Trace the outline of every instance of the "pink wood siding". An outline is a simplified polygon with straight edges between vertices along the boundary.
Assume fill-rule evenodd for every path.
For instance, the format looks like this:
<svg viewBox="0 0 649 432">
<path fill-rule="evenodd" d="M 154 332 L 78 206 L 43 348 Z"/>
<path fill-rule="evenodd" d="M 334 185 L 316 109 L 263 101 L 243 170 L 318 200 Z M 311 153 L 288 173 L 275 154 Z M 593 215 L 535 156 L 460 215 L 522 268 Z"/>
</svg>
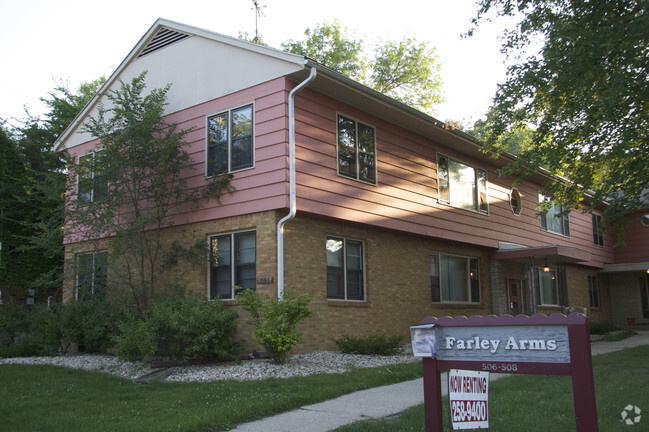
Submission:
<svg viewBox="0 0 649 432">
<path fill-rule="evenodd" d="M 615 248 L 615 263 L 622 263 L 649 262 L 649 227 L 641 224 L 640 217 L 644 214 L 648 214 L 649 210 L 637 213 L 631 217 L 631 222 L 628 226 L 625 239 L 626 245 Z"/>
<path fill-rule="evenodd" d="M 177 123 L 179 129 L 193 129 L 186 138 L 189 145 L 189 152 L 194 163 L 193 170 L 188 170 L 185 175 L 189 187 L 198 187 L 206 184 L 205 175 L 206 141 L 206 117 L 237 106 L 254 103 L 255 152 L 253 168 L 235 172 L 232 184 L 236 191 L 222 197 L 221 207 L 213 200 L 203 203 L 202 208 L 194 213 L 187 209 L 179 209 L 175 217 L 175 224 L 191 223 L 238 215 L 288 207 L 288 142 L 287 99 L 291 84 L 283 78 L 279 78 L 170 115 L 165 120 Z M 86 153 L 94 148 L 96 140 L 73 148 L 69 151 L 74 157 Z M 68 235 L 65 242 L 70 244 L 74 240 Z"/>
<path fill-rule="evenodd" d="M 523 213 L 516 217 L 510 209 L 509 194 L 514 179 L 503 179 L 496 174 L 495 168 L 478 159 L 471 158 L 447 147 L 331 99 L 321 94 L 306 89 L 298 94 L 296 103 L 297 177 L 298 211 L 339 218 L 412 233 L 493 248 L 498 248 L 498 242 L 510 242 L 530 246 L 537 246 L 557 244 L 582 249 L 591 253 L 589 265 L 600 266 L 613 260 L 612 249 L 613 239 L 607 235 L 604 248 L 595 246 L 592 237 L 591 215 L 573 211 L 570 216 L 571 237 L 567 237 L 540 230 L 540 220 L 536 215 L 540 186 L 527 182 L 517 186 L 522 196 Z M 437 183 L 436 160 L 438 151 L 463 163 L 487 170 L 490 215 L 485 215 L 452 207 L 437 202 Z M 370 185 L 337 175 L 336 135 L 336 113 L 351 117 L 376 128 L 377 160 L 377 185 Z"/>
</svg>

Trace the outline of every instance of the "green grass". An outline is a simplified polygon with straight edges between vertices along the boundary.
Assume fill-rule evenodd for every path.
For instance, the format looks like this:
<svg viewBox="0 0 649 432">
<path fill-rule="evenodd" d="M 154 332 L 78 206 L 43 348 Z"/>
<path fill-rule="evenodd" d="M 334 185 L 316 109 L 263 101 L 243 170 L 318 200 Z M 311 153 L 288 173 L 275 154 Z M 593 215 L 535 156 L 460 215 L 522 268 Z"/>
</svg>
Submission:
<svg viewBox="0 0 649 432">
<path fill-rule="evenodd" d="M 218 381 L 207 383 L 173 383 L 157 382 L 146 385 L 98 372 L 90 372 L 53 366 L 13 365 L 0 365 L 0 431 L 156 431 L 216 431 L 227 430 L 235 425 L 336 397 L 357 390 L 413 379 L 421 376 L 421 364 L 418 362 L 370 369 L 357 369 L 347 373 L 260 381 Z"/>
<path fill-rule="evenodd" d="M 490 400 L 489 405 L 490 431 L 499 432 L 546 432 L 575 431 L 575 422 L 571 378 L 565 376 L 517 375 L 490 383 Z M 608 432 L 646 430 L 649 426 L 649 345 L 609 354 L 594 356 L 593 362 L 599 430 Z M 423 404 L 410 409 L 399 415 L 388 419 L 359 422 L 337 429 L 337 432 L 361 432 L 424 431 L 424 422 L 425 416 Z M 639 424 L 631 426 L 621 423 L 621 411 L 629 404 L 641 407 L 643 416 Z M 448 400 L 444 398 L 444 427 L 449 429 L 448 410 Z"/>
</svg>

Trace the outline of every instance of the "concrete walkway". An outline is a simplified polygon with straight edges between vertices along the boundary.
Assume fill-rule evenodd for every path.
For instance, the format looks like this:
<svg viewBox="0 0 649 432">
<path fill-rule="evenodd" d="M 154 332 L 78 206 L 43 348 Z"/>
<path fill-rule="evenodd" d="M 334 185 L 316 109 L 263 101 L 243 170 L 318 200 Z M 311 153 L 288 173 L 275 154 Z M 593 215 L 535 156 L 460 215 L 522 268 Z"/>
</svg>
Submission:
<svg viewBox="0 0 649 432">
<path fill-rule="evenodd" d="M 317 404 L 305 406 L 299 409 L 257 421 L 239 425 L 233 432 L 326 432 L 357 421 L 372 419 L 378 419 L 398 414 L 411 407 L 423 403 L 423 380 L 420 379 L 359 391 Z M 649 345 L 649 330 L 641 330 L 638 334 L 617 342 L 609 342 L 597 341 L 591 343 L 591 351 L 593 355 L 603 354 L 643 345 Z M 491 380 L 498 379 L 504 375 L 492 374 Z M 442 393 L 446 395 L 446 389 L 443 385 Z"/>
</svg>

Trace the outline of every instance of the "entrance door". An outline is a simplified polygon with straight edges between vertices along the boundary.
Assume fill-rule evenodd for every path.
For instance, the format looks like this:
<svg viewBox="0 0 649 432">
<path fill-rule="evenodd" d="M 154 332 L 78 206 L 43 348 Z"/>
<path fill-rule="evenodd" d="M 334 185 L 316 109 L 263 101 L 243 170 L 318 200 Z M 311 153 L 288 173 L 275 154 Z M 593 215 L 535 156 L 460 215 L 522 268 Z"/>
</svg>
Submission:
<svg viewBox="0 0 649 432">
<path fill-rule="evenodd" d="M 522 312 L 521 295 L 521 281 L 518 279 L 508 279 L 507 285 L 509 301 L 509 314 L 516 315 Z"/>
</svg>

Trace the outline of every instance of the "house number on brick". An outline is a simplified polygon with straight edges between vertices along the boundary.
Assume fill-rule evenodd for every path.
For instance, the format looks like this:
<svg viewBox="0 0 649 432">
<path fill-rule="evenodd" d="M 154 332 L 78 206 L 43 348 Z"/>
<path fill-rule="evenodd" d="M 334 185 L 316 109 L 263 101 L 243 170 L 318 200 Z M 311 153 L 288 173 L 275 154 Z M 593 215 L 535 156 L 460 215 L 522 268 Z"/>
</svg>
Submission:
<svg viewBox="0 0 649 432">
<path fill-rule="evenodd" d="M 274 277 L 272 276 L 268 276 L 266 277 L 260 277 L 257 279 L 257 283 L 260 284 L 272 284 L 274 281 Z"/>
</svg>

